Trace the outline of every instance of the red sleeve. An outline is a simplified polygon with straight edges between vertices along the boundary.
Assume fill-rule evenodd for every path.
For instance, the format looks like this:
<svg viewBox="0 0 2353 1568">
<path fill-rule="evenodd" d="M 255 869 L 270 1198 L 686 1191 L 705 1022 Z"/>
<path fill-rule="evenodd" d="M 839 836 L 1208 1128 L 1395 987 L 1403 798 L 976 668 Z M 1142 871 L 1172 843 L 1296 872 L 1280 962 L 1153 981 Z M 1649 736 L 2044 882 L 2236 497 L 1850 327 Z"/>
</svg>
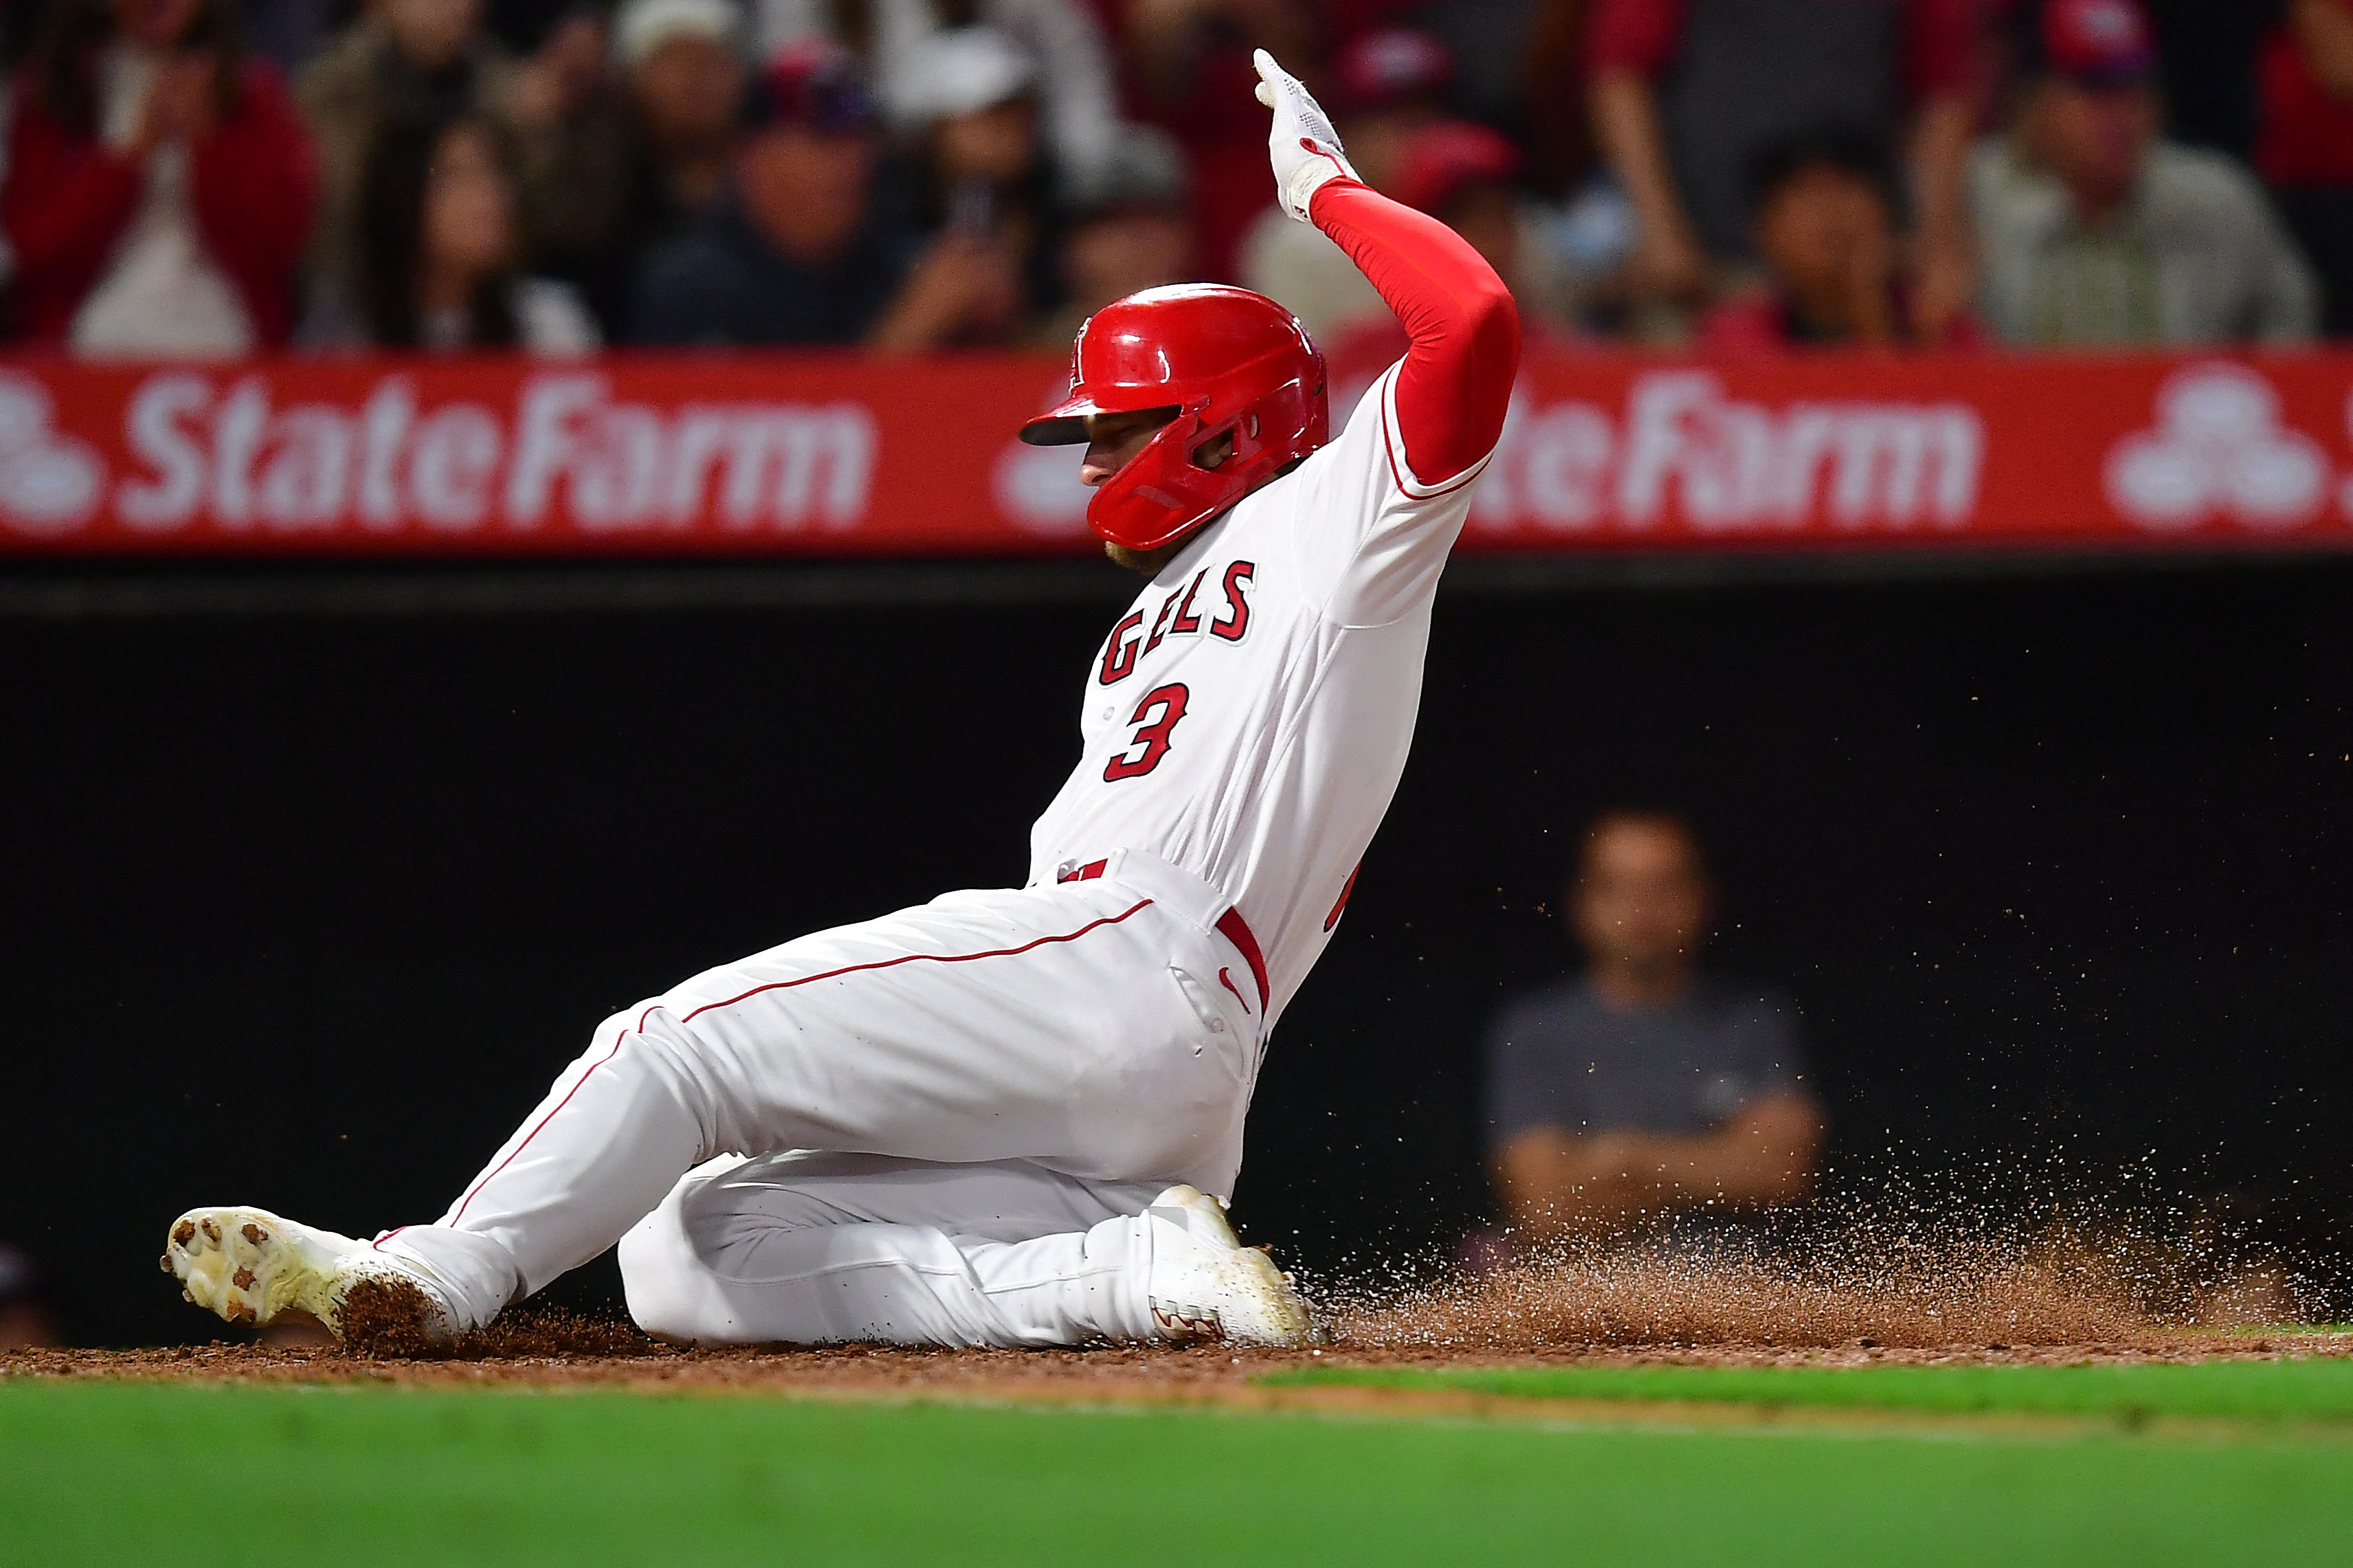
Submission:
<svg viewBox="0 0 2353 1568">
<path fill-rule="evenodd" d="M 134 212 L 142 186 L 142 168 L 94 138 L 75 136 L 40 107 L 33 84 L 21 79 L 11 129 L 6 180 L 0 186 L 0 217 L 16 258 L 20 325 L 36 341 L 61 339 Z"/>
<path fill-rule="evenodd" d="M 195 148 L 193 154 L 193 205 L 206 247 L 235 281 L 264 344 L 281 345 L 291 332 L 293 273 L 310 232 L 317 180 L 309 140 L 282 87 L 269 69 L 255 65 L 243 75 L 237 113 Z"/>
<path fill-rule="evenodd" d="M 1903 50 L 1903 68 L 1906 90 L 1914 102 L 1960 92 L 1968 87 L 1975 65 L 1979 14 L 1978 0 L 1908 0 L 1905 9 Z"/>
<path fill-rule="evenodd" d="M 1686 26 L 1692 0 L 1597 0 L 1587 32 L 1587 70 L 1589 77 L 1614 72 L 1626 72 L 1654 79 L 1663 74 L 1672 62 Z"/>
<path fill-rule="evenodd" d="M 1397 315 L 1410 342 L 1395 389 L 1399 437 L 1412 477 L 1424 485 L 1439 485 L 1466 471 L 1493 450 L 1500 436 L 1518 364 L 1522 331 L 1510 289 L 1475 249 L 1443 224 L 1349 179 L 1325 183 L 1311 200 L 1314 223 L 1349 255 Z"/>
</svg>

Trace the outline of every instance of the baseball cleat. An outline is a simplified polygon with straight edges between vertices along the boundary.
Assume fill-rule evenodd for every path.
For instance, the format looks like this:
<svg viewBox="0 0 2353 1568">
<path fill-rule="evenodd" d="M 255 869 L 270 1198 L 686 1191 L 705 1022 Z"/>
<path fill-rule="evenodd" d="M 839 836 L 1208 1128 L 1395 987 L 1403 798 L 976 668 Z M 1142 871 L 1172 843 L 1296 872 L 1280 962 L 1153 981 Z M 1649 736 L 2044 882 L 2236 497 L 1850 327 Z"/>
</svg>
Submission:
<svg viewBox="0 0 2353 1568">
<path fill-rule="evenodd" d="M 1154 1247 L 1147 1290 L 1158 1337 L 1177 1344 L 1212 1342 L 1270 1346 L 1299 1346 L 1311 1342 L 1314 1325 L 1305 1301 L 1263 1250 L 1242 1247 L 1218 1201 L 1187 1184 L 1165 1190 L 1145 1213 Z"/>
<path fill-rule="evenodd" d="M 423 1282 L 363 1241 L 301 1225 L 254 1207 L 191 1209 L 172 1226 L 160 1266 L 183 1282 L 185 1298 L 233 1323 L 263 1326 L 288 1310 L 310 1313 L 342 1341 L 390 1335 L 439 1342 L 451 1334 L 448 1313 Z"/>
</svg>

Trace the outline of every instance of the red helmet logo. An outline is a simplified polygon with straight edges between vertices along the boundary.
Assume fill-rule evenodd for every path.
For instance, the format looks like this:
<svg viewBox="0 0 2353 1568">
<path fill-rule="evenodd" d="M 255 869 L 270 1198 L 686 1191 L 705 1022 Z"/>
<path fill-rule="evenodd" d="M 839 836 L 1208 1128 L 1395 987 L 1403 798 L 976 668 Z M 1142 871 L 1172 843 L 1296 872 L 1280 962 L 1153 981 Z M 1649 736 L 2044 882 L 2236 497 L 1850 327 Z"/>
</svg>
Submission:
<svg viewBox="0 0 2353 1568">
<path fill-rule="evenodd" d="M 1074 344 L 1071 395 L 1063 403 L 1023 425 L 1019 437 L 1033 446 L 1087 441 L 1084 421 L 1091 415 L 1173 408 L 1175 416 L 1117 474 L 1098 488 L 1087 511 L 1090 526 L 1100 537 L 1136 551 L 1156 549 L 1226 509 L 1328 441 L 1324 361 L 1299 321 L 1273 300 L 1246 289 L 1211 285 L 1182 285 L 1148 289 L 1106 306 L 1083 323 Z M 1231 450 L 1220 457 L 1213 449 L 1229 435 Z"/>
</svg>

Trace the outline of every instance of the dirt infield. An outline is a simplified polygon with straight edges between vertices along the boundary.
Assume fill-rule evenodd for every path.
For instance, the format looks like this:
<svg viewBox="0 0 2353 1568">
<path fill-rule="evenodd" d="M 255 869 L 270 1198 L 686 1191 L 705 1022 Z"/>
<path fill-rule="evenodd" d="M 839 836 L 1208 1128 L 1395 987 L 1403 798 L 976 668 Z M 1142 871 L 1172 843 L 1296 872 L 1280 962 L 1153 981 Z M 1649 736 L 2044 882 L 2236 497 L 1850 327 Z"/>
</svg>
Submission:
<svg viewBox="0 0 2353 1568">
<path fill-rule="evenodd" d="M 36 1350 L 0 1354 L 0 1375 L 474 1386 L 575 1384 L 688 1390 L 769 1390 L 814 1395 L 1007 1398 L 1263 1405 L 1291 1397 L 1250 1385 L 1257 1374 L 1287 1367 L 1657 1363 L 1724 1365 L 2015 1364 L 2353 1356 L 2353 1334 L 2257 1327 L 2246 1310 L 2274 1304 L 2243 1284 L 2166 1312 L 2150 1308 L 2147 1279 L 2105 1256 L 2044 1247 L 1957 1257 L 1879 1258 L 1866 1273 L 1653 1255 L 1573 1258 L 1377 1296 L 1328 1292 L 1318 1303 L 1327 1342 L 1302 1351 L 1117 1345 L 1055 1351 L 931 1351 L 878 1347 L 684 1349 L 655 1342 L 620 1321 L 526 1308 L 432 1353 L 364 1354 L 337 1347 L 228 1342 L 142 1350 Z M 1345 1403 L 1363 1394 L 1330 1389 Z"/>
</svg>

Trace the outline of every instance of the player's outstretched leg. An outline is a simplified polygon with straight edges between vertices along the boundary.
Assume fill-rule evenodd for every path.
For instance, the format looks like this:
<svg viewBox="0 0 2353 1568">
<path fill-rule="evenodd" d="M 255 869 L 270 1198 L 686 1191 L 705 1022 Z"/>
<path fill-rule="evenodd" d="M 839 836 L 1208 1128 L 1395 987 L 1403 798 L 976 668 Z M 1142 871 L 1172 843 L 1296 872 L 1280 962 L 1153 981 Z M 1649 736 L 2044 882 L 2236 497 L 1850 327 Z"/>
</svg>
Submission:
<svg viewBox="0 0 2353 1568">
<path fill-rule="evenodd" d="M 1202 979 L 1244 968 L 1250 954 L 1201 917 L 1221 895 L 1187 873 L 1136 862 L 1071 885 L 954 893 L 913 910 L 807 937 L 705 973 L 607 1022 L 438 1222 L 385 1232 L 370 1244 L 305 1229 L 301 1248 L 255 1242 L 279 1267 L 237 1254 L 245 1224 L 276 1238 L 280 1233 L 241 1211 L 202 1214 L 172 1268 L 194 1299 L 226 1316 L 259 1321 L 285 1307 L 261 1282 L 266 1274 L 348 1336 L 354 1318 L 345 1297 L 360 1273 L 406 1280 L 453 1330 L 469 1330 L 616 1244 L 692 1169 L 720 1153 L 850 1147 L 944 1164 L 1016 1161 L 1090 1173 L 1124 1188 L 1119 1206 L 1050 1229 L 1082 1232 L 1109 1213 L 1134 1216 L 1168 1181 L 1219 1187 L 1232 1178 L 1260 1043 L 1260 1016 L 1235 984 Z M 961 1213 L 935 1221 L 951 1237 L 969 1236 Z"/>
<path fill-rule="evenodd" d="M 290 1310 L 309 1313 L 343 1341 L 397 1351 L 449 1337 L 450 1318 L 431 1281 L 378 1253 L 366 1242 L 292 1222 L 257 1207 L 219 1207 L 191 1210 L 171 1226 L 160 1266 L 181 1281 L 186 1298 L 233 1323 L 265 1325 Z"/>
<path fill-rule="evenodd" d="M 1311 1329 L 1306 1306 L 1262 1251 L 1241 1247 L 1218 1203 L 1191 1186 L 1093 1183 L 1025 1162 L 949 1164 L 851 1154 L 800 1152 L 713 1162 L 691 1173 L 621 1241 L 620 1260 L 630 1311 L 641 1327 L 668 1338 L 703 1343 L 869 1342 L 934 1346 L 1046 1347 L 1109 1340 L 1291 1344 L 1304 1342 Z"/>
</svg>

